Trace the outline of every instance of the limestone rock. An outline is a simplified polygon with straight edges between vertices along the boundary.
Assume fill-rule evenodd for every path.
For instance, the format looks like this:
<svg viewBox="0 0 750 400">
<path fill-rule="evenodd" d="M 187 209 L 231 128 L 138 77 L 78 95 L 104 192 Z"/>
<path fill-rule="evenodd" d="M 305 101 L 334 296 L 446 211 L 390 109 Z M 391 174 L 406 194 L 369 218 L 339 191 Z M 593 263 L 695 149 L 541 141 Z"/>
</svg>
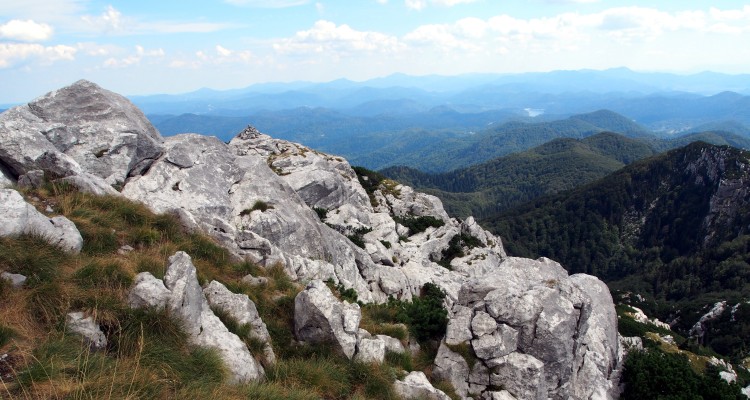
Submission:
<svg viewBox="0 0 750 400">
<path fill-rule="evenodd" d="M 433 387 L 423 372 L 419 371 L 413 371 L 406 376 L 403 380 L 397 380 L 394 385 L 395 390 L 400 397 L 406 400 L 415 400 L 419 399 L 434 400 L 448 400 L 451 398 L 443 392 Z"/>
<path fill-rule="evenodd" d="M 383 341 L 385 347 L 385 351 L 389 352 L 398 353 L 404 353 L 406 350 L 404 346 L 401 341 L 395 338 L 385 335 L 375 335 L 376 338 Z"/>
<path fill-rule="evenodd" d="M 210 306 L 220 309 L 234 319 L 241 325 L 249 325 L 251 329 L 250 335 L 261 341 L 264 345 L 264 354 L 266 361 L 270 364 L 274 364 L 276 359 L 271 343 L 271 338 L 266 326 L 258 313 L 256 306 L 248 296 L 243 294 L 234 294 L 222 284 L 216 281 L 212 281 L 203 291 L 207 299 Z"/>
<path fill-rule="evenodd" d="M 544 375 L 544 363 L 530 355 L 515 352 L 508 355 L 492 361 L 493 372 L 490 377 L 490 384 L 497 386 L 501 386 L 516 398 L 542 400 L 547 398 L 547 390 Z"/>
<path fill-rule="evenodd" d="M 381 339 L 376 337 L 374 338 L 360 338 L 357 344 L 357 351 L 354 357 L 355 360 L 363 362 L 368 362 L 383 363 L 385 356 L 385 342 Z"/>
<path fill-rule="evenodd" d="M 452 384 L 457 394 L 464 397 L 468 394 L 469 386 L 467 382 L 470 373 L 469 366 L 466 360 L 459 354 L 449 349 L 445 342 L 441 342 L 439 349 L 434 362 L 435 366 L 433 373 L 435 378 L 448 381 Z"/>
<path fill-rule="evenodd" d="M 42 186 L 44 182 L 44 171 L 40 170 L 33 170 L 19 176 L 18 181 L 18 187 L 34 188 L 38 188 Z"/>
<path fill-rule="evenodd" d="M 612 389 L 617 386 L 617 368 L 620 354 L 614 305 L 606 285 L 597 279 L 587 275 L 568 275 L 558 264 L 546 259 L 532 260 L 508 257 L 490 272 L 480 274 L 467 280 L 459 291 L 457 300 L 450 312 L 446 340 L 451 339 L 454 344 L 470 344 L 479 363 L 492 370 L 489 385 L 501 385 L 517 398 L 549 398 L 553 399 L 578 398 L 610 398 Z M 454 383 L 464 396 L 463 388 L 467 385 L 470 394 L 484 391 L 482 382 L 473 372 L 464 383 Z M 442 374 L 448 364 L 440 351 L 434 365 L 436 372 Z M 470 325 L 470 334 L 458 336 L 456 327 Z M 520 378 L 534 383 L 526 386 L 516 383 Z"/>
<path fill-rule="evenodd" d="M 356 352 L 358 327 L 361 316 L 359 305 L 338 301 L 327 286 L 321 280 L 314 280 L 308 284 L 306 288 L 296 296 L 294 317 L 295 321 L 295 335 L 299 341 L 314 343 L 331 343 L 347 357 L 351 359 Z"/>
<path fill-rule="evenodd" d="M 180 320 L 191 342 L 196 345 L 216 349 L 231 374 L 231 381 L 237 383 L 256 381 L 264 377 L 264 370 L 258 361 L 254 359 L 242 340 L 236 335 L 231 333 L 211 309 L 198 282 L 195 268 L 189 256 L 183 252 L 178 252 L 170 257 L 163 284 L 149 273 L 142 273 L 137 276 L 128 300 L 131 307 L 159 307 L 163 305 L 169 308 L 172 315 Z"/>
<path fill-rule="evenodd" d="M 71 312 L 66 315 L 66 328 L 72 332 L 81 336 L 85 343 L 89 345 L 90 349 L 94 351 L 104 350 L 107 345 L 107 338 L 101 330 L 98 324 L 96 324 L 91 316 L 85 317 L 84 312 Z"/>
<path fill-rule="evenodd" d="M 268 283 L 268 278 L 264 277 L 253 277 L 253 276 L 249 274 L 242 278 L 242 282 L 246 283 L 251 286 L 260 286 L 267 285 Z"/>
<path fill-rule="evenodd" d="M 470 308 L 463 306 L 457 304 L 453 306 L 453 313 L 451 318 L 449 319 L 446 332 L 445 341 L 448 345 L 456 345 L 472 339 L 471 325 L 473 312 Z"/>
<path fill-rule="evenodd" d="M 50 218 L 37 211 L 35 207 L 25 201 L 18 191 L 10 189 L 0 189 L 0 236 L 8 236 L 24 234 L 33 234 L 41 236 L 51 244 L 71 253 L 77 253 L 81 250 L 83 243 L 83 238 L 73 222 L 62 216 Z"/>
<path fill-rule="evenodd" d="M 12 287 L 16 288 L 20 288 L 26 283 L 27 277 L 23 275 L 6 272 L 0 272 L 0 279 L 6 280 L 10 283 Z"/>
<path fill-rule="evenodd" d="M 483 399 L 490 400 L 515 400 L 517 399 L 506 390 L 502 390 L 500 391 L 490 391 L 485 393 Z"/>
<path fill-rule="evenodd" d="M 4 166 L 0 160 L 0 189 L 5 188 L 9 188 L 17 183 L 17 179 L 13 175 L 8 168 Z"/>
<path fill-rule="evenodd" d="M 149 272 L 142 272 L 136 275 L 133 285 L 128 295 L 128 305 L 132 308 L 151 308 L 160 309 L 166 306 L 171 293 L 164 285 L 163 281 L 156 278 Z"/>
<path fill-rule="evenodd" d="M 90 174 L 86 172 L 79 173 L 81 174 L 66 176 L 55 181 L 58 181 L 68 183 L 82 192 L 98 195 L 107 195 L 120 196 L 120 193 L 116 190 L 102 178 L 98 176 Z"/>
</svg>

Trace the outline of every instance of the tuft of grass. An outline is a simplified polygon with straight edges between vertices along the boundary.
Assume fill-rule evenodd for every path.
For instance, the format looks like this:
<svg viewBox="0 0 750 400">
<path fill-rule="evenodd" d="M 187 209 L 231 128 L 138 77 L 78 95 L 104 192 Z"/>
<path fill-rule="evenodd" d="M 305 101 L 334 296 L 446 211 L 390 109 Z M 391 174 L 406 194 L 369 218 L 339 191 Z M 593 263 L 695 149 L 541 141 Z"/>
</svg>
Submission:
<svg viewBox="0 0 750 400">
<path fill-rule="evenodd" d="M 33 318 L 33 319 L 47 328 L 59 327 L 62 322 L 68 309 L 69 297 L 68 290 L 59 282 L 42 283 L 35 287 L 29 294 L 27 300 L 27 311 Z"/>
<path fill-rule="evenodd" d="M 16 334 L 14 330 L 9 327 L 5 326 L 2 324 L 0 324 L 0 348 L 1 348 L 11 341 L 15 336 Z"/>
<path fill-rule="evenodd" d="M 41 236 L 30 234 L 25 234 L 15 237 L 0 237 L 0 270 L 21 274 L 27 277 L 26 285 L 31 288 L 54 281 L 58 277 L 61 266 L 71 260 L 71 256 L 60 249 L 50 244 Z"/>
<path fill-rule="evenodd" d="M 409 372 L 414 371 L 414 365 L 411 354 L 407 351 L 400 353 L 393 352 L 387 351 L 385 355 L 385 362 L 389 365 L 402 370 Z"/>
<path fill-rule="evenodd" d="M 130 274 L 126 272 L 120 262 L 116 260 L 92 260 L 73 274 L 73 280 L 80 286 L 84 288 L 104 288 L 115 289 L 119 288 L 126 289 L 132 284 L 133 278 Z"/>
<path fill-rule="evenodd" d="M 447 345 L 449 349 L 458 354 L 462 356 L 469 366 L 472 369 L 478 361 L 478 358 L 475 353 L 472 346 L 467 342 L 463 342 L 456 345 Z"/>
</svg>

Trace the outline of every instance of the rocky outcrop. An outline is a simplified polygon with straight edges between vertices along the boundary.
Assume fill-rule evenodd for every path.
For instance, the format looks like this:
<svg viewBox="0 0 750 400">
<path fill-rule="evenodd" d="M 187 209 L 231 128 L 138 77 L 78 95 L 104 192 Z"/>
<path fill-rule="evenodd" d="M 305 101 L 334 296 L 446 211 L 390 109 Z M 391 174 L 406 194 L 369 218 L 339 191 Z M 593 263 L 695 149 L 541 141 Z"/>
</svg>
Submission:
<svg viewBox="0 0 750 400">
<path fill-rule="evenodd" d="M 18 191 L 10 189 L 0 189 L 0 236 L 12 236 L 24 234 L 32 234 L 42 237 L 51 244 L 59 247 L 67 252 L 77 253 L 81 250 L 83 243 L 82 236 L 73 222 L 62 216 L 48 217 L 37 211 L 35 207 L 25 201 Z"/>
<path fill-rule="evenodd" d="M 423 372 L 419 371 L 413 371 L 401 380 L 397 380 L 394 385 L 394 387 L 398 395 L 405 400 L 417 399 L 438 400 L 448 400 L 451 398 L 443 392 L 433 387 Z"/>
<path fill-rule="evenodd" d="M 525 399 L 606 398 L 614 383 L 609 381 L 611 372 L 617 365 L 619 344 L 617 334 L 617 324 L 612 299 L 606 286 L 598 279 L 585 275 L 569 276 L 558 264 L 546 259 L 532 260 L 508 257 L 490 274 L 471 280 L 462 286 L 458 298 L 451 311 L 447 334 L 436 359 L 434 373 L 439 377 L 451 381 L 459 394 L 463 396 L 484 392 L 486 387 L 501 386 L 513 396 Z M 470 360 L 473 366 L 449 346 L 470 346 L 478 360 Z"/>
<path fill-rule="evenodd" d="M 183 252 L 176 252 L 169 260 L 163 283 L 147 272 L 138 274 L 130 293 L 128 300 L 131 307 L 143 307 L 168 308 L 173 316 L 180 320 L 192 343 L 199 346 L 216 349 L 231 374 L 232 381 L 239 383 L 258 380 L 264 377 L 263 367 L 252 355 L 242 340 L 236 335 L 230 332 L 222 322 L 213 312 L 198 282 L 195 268 L 189 256 Z"/>
<path fill-rule="evenodd" d="M 78 81 L 72 85 L 49 93 L 27 104 L 10 109 L 0 116 L 0 135 L 5 143 L 0 148 L 0 159 L 16 177 L 34 169 L 41 169 L 60 177 L 79 174 L 85 172 L 101 178 L 109 184 L 123 183 L 127 177 L 140 174 L 161 154 L 160 135 L 139 109 L 122 96 L 103 89 L 89 81 Z"/>
<path fill-rule="evenodd" d="M 87 316 L 82 312 L 71 312 L 66 315 L 65 324 L 68 330 L 80 336 L 84 342 L 88 345 L 91 350 L 95 351 L 104 350 L 106 347 L 108 342 L 106 337 L 94 320 L 91 316 Z"/>
</svg>

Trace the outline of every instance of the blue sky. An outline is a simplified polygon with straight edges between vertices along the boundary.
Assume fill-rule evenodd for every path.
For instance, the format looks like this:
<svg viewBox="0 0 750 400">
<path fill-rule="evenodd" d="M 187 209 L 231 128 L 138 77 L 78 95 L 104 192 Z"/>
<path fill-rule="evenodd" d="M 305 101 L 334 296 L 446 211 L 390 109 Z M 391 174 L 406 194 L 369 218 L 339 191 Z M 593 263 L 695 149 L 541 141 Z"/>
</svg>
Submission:
<svg viewBox="0 0 750 400">
<path fill-rule="evenodd" d="M 145 0 L 116 1 L 84 0 L 0 0 L 0 103 L 23 102 L 84 77 L 125 95 L 186 92 L 205 87 L 219 89 L 238 88 L 261 82 L 326 81 L 342 78 L 363 80 L 399 72 L 414 75 L 490 72 L 505 73 L 567 69 L 626 67 L 641 71 L 750 73 L 750 2 L 677 0 L 649 1 L 585 0 Z"/>
</svg>

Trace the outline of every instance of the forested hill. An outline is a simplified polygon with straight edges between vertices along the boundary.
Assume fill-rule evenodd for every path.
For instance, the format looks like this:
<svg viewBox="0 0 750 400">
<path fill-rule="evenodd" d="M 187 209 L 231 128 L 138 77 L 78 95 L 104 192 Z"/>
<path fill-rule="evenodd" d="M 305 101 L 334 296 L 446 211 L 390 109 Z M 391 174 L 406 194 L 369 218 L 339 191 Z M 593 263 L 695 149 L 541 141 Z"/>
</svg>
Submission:
<svg viewBox="0 0 750 400">
<path fill-rule="evenodd" d="M 606 131 L 617 132 L 629 137 L 657 139 L 644 128 L 623 116 L 608 110 L 602 110 L 591 113 L 575 115 L 565 119 L 546 122 L 508 122 L 485 130 L 459 142 L 419 149 L 405 154 L 386 165 L 403 165 L 429 172 L 443 172 L 478 164 L 502 156 L 527 150 L 556 139 L 565 138 L 581 139 Z"/>
<path fill-rule="evenodd" d="M 545 256 L 560 261 L 569 271 L 593 274 L 609 282 L 611 288 L 630 291 L 652 297 L 671 307 L 660 309 L 662 318 L 678 318 L 677 328 L 686 331 L 698 318 L 701 307 L 719 300 L 743 302 L 750 298 L 750 188 L 750 153 L 730 147 L 695 143 L 630 165 L 596 182 L 563 194 L 545 197 L 482 221 L 505 239 L 504 243 L 511 254 L 532 257 Z M 738 332 L 723 332 L 707 342 L 726 355 L 747 356 L 750 338 Z M 735 321 L 731 329 L 749 329 L 750 321 Z M 726 340 L 740 336 L 730 346 Z"/>
<path fill-rule="evenodd" d="M 442 198 L 449 212 L 453 215 L 464 216 L 473 215 L 479 217 L 500 211 L 543 195 L 573 188 L 603 177 L 633 161 L 653 155 L 655 151 L 647 143 L 612 133 L 602 133 L 582 139 L 563 138 L 554 140 L 524 152 L 509 155 L 467 168 L 439 174 L 430 174 L 406 167 L 392 167 L 380 171 L 391 178 L 431 192 Z"/>
</svg>

